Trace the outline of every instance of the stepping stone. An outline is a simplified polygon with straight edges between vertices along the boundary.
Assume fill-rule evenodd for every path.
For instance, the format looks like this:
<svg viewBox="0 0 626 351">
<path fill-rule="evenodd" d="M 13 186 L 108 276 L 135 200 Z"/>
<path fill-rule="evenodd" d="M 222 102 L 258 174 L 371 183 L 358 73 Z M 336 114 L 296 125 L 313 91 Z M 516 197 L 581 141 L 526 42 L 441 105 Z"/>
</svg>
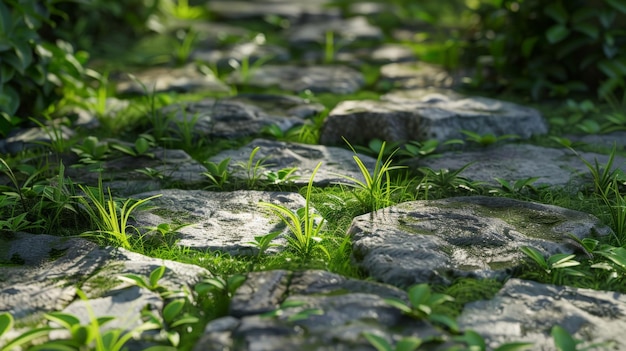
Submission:
<svg viewBox="0 0 626 351">
<path fill-rule="evenodd" d="M 337 46 L 341 46 L 348 45 L 352 43 L 365 41 L 376 42 L 382 40 L 383 35 L 380 29 L 369 24 L 366 18 L 361 16 L 344 19 L 336 19 L 327 21 L 313 22 L 309 22 L 291 27 L 286 30 L 288 40 L 290 45 L 295 46 L 305 46 L 313 44 L 325 45 L 327 39 L 326 34 L 329 31 L 333 33 L 333 39 Z"/>
<path fill-rule="evenodd" d="M 426 88 L 430 87 L 443 88 L 450 88 L 456 86 L 458 83 L 457 79 L 450 74 L 447 70 L 440 66 L 423 62 L 409 62 L 405 63 L 393 63 L 382 66 L 380 72 L 380 84 L 390 85 L 397 88 L 409 89 L 414 88 Z"/>
<path fill-rule="evenodd" d="M 566 135 L 565 137 L 570 139 L 573 142 L 578 142 L 585 143 L 590 145 L 606 147 L 612 149 L 614 145 L 619 150 L 626 150 L 626 131 L 617 131 L 605 134 L 596 134 L 574 135 Z"/>
<path fill-rule="evenodd" d="M 458 320 L 461 328 L 474 330 L 486 339 L 489 350 L 505 342 L 527 341 L 534 343 L 532 350 L 554 350 L 554 341 L 550 334 L 551 328 L 556 325 L 561 326 L 577 340 L 581 340 L 586 344 L 600 342 L 613 342 L 612 350 L 622 350 L 626 348 L 626 343 L 621 336 L 626 326 L 626 295 L 614 292 L 550 285 L 516 279 L 510 279 L 493 299 L 468 303 Z"/>
<path fill-rule="evenodd" d="M 126 77 L 117 83 L 117 90 L 119 94 L 150 94 L 154 91 L 159 92 L 173 91 L 180 92 L 198 91 L 209 92 L 224 94 L 230 93 L 231 89 L 217 78 L 210 70 L 206 70 L 200 71 L 198 67 L 194 64 L 189 64 L 181 68 L 156 67 L 133 73 L 137 80 L 143 84 L 147 91 L 136 81 Z"/>
<path fill-rule="evenodd" d="M 521 265 L 526 256 L 519 250 L 523 246 L 530 246 L 539 250 L 545 255 L 573 252 L 574 247 L 567 244 L 570 233 L 578 238 L 609 235 L 612 231 L 595 217 L 588 214 L 553 206 L 502 198 L 476 196 L 454 198 L 432 201 L 416 201 L 403 203 L 372 213 L 356 217 L 349 230 L 353 244 L 353 259 L 366 273 L 378 281 L 397 286 L 405 287 L 418 283 L 449 283 L 456 277 L 502 278 Z"/>
<path fill-rule="evenodd" d="M 276 173 L 282 169 L 294 167 L 298 169 L 293 173 L 300 178 L 294 180 L 294 184 L 301 186 L 308 183 L 313 170 L 319 162 L 323 162 L 313 181 L 316 186 L 322 186 L 339 183 L 353 183 L 341 176 L 352 177 L 364 181 L 363 177 L 353 157 L 355 154 L 351 151 L 343 148 L 274 141 L 262 139 L 257 139 L 237 150 L 226 150 L 208 160 L 217 164 L 227 158 L 232 158 L 229 164 L 230 178 L 245 182 L 248 178 L 248 172 L 245 167 L 253 150 L 259 146 L 254 162 L 264 159 L 261 179 L 265 179 L 268 172 Z M 358 155 L 371 174 L 375 166 L 376 160 L 370 156 Z"/>
<path fill-rule="evenodd" d="M 422 141 L 433 139 L 443 142 L 452 139 L 462 139 L 465 135 L 460 131 L 467 130 L 482 135 L 490 133 L 497 136 L 514 134 L 523 139 L 547 133 L 547 126 L 542 116 L 537 110 L 508 102 L 479 97 L 453 100 L 442 94 L 424 96 L 421 100 L 411 102 L 363 100 L 359 101 L 343 101 L 334 108 L 324 122 L 321 132 L 320 143 L 326 145 L 335 145 L 343 143 L 343 138 L 356 145 L 365 145 L 374 138 L 389 141 Z"/>
<path fill-rule="evenodd" d="M 229 139 L 247 136 L 258 135 L 265 126 L 276 125 L 284 132 L 295 126 L 305 123 L 306 118 L 315 116 L 325 110 L 324 106 L 295 96 L 262 94 L 242 94 L 234 97 L 221 99 L 206 99 L 196 102 L 182 103 L 170 105 L 160 110 L 160 113 L 171 120 L 171 129 L 175 130 L 185 123 L 193 123 L 192 132 L 195 139 L 202 139 L 225 138 Z"/>
<path fill-rule="evenodd" d="M 308 90 L 314 93 L 328 92 L 339 94 L 348 94 L 353 93 L 360 89 L 365 83 L 363 74 L 347 66 L 307 66 L 285 65 L 265 65 L 252 70 L 247 77 L 243 77 L 240 72 L 233 72 L 227 79 L 228 84 L 238 84 L 264 88 L 277 87 L 283 90 L 299 93 Z"/>
<path fill-rule="evenodd" d="M 177 240 L 176 245 L 204 251 L 208 250 L 214 250 L 233 255 L 252 255 L 259 252 L 250 242 L 255 241 L 255 237 L 267 234 L 279 230 L 284 233 L 273 242 L 282 246 L 286 245 L 285 235 L 290 235 L 278 218 L 267 209 L 258 204 L 262 201 L 284 206 L 294 211 L 305 206 L 305 199 L 297 193 L 251 191 L 217 192 L 194 190 L 165 189 L 136 195 L 135 198 L 144 198 L 159 194 L 163 195 L 150 201 L 150 205 L 156 206 L 156 209 L 135 214 L 135 226 L 142 228 L 155 227 L 163 223 L 171 223 L 188 225 L 176 231 Z M 274 247 L 269 249 L 265 253 L 275 253 L 283 248 Z"/>
<path fill-rule="evenodd" d="M 208 344 L 211 350 L 235 349 L 240 350 L 295 350 L 300 349 L 323 350 L 332 345 L 332 350 L 371 350 L 373 346 L 362 336 L 365 331 L 384 337 L 390 341 L 411 335 L 426 338 L 430 336 L 442 336 L 446 334 L 424 321 L 410 320 L 382 300 L 390 296 L 407 301 L 406 292 L 372 282 L 354 280 L 324 271 L 309 270 L 301 272 L 273 271 L 249 273 L 246 281 L 233 296 L 229 315 L 210 322 L 194 350 L 206 350 Z M 302 304 L 296 307 L 286 308 L 276 317 L 263 317 L 262 313 L 274 311 L 284 302 Z M 306 314 L 306 309 L 316 311 Z M 296 319 L 298 312 L 303 316 Z"/>
<path fill-rule="evenodd" d="M 277 63 L 275 62 L 284 62 L 290 60 L 290 54 L 285 48 L 272 45 L 260 45 L 252 42 L 242 44 L 238 44 L 225 49 L 207 48 L 200 48 L 195 50 L 191 55 L 191 60 L 207 62 L 220 68 L 232 68 L 232 60 L 236 61 L 240 66 L 244 60 L 248 60 L 248 64 L 253 67 L 256 61 Z"/>
<path fill-rule="evenodd" d="M 138 157 L 126 156 L 104 161 L 101 166 L 103 173 L 88 171 L 87 167 L 66 168 L 66 175 L 75 181 L 86 183 L 90 185 L 96 185 L 99 177 L 102 176 L 104 186 L 110 188 L 119 194 L 126 195 L 158 189 L 167 184 L 183 184 L 187 186 L 197 186 L 206 184 L 206 177 L 201 174 L 207 169 L 182 150 L 156 148 L 149 151 L 154 157 L 142 156 Z M 155 174 L 151 175 L 139 172 L 151 168 Z M 115 143 L 124 144 L 120 140 Z"/>
<path fill-rule="evenodd" d="M 327 20 L 337 18 L 341 15 L 339 9 L 327 7 L 331 0 L 261 0 L 247 1 L 225 0 L 214 0 L 207 3 L 209 11 L 218 16 L 227 19 L 249 19 L 251 18 L 262 19 L 268 16 L 276 16 L 286 18 L 290 21 L 300 21 L 306 19 L 310 19 Z"/>
<path fill-rule="evenodd" d="M 129 285 L 114 277 L 130 273 L 148 277 L 151 271 L 163 265 L 167 267 L 165 276 L 158 282 L 169 289 L 180 289 L 182 285 L 192 286 L 202 277 L 211 275 L 201 267 L 165 260 L 148 257 L 119 248 L 106 247 L 100 248 L 92 242 L 77 238 L 65 238 L 43 234 L 15 233 L 15 239 L 1 243 L 8 250 L 0 254 L 0 261 L 4 262 L 8 260 L 21 261 L 18 265 L 0 267 L 0 279 L 3 283 L 0 287 L 0 311 L 8 311 L 17 319 L 27 318 L 32 321 L 41 319 L 43 313 L 67 309 L 80 318 L 83 323 L 88 323 L 89 317 L 86 310 L 70 306 L 81 305 L 81 301 L 71 302 L 77 299 L 76 289 L 79 285 L 90 299 L 89 303 L 94 309 L 97 316 L 112 315 L 123 319 L 114 325 L 125 327 L 124 319 L 135 320 L 139 315 L 139 311 L 129 315 L 128 310 L 118 309 L 99 309 L 100 304 L 91 304 L 96 299 L 106 293 L 104 300 L 114 303 L 121 301 L 115 297 L 117 293 L 132 300 L 137 299 L 144 301 L 142 294 L 151 295 L 146 291 L 130 293 L 123 289 Z"/>
<path fill-rule="evenodd" d="M 576 190 L 582 183 L 591 184 L 588 179 L 589 171 L 581 159 L 567 149 L 557 149 L 525 144 L 504 144 L 478 150 L 453 151 L 443 152 L 438 158 L 427 158 L 408 163 L 416 167 L 427 167 L 437 171 L 441 169 L 457 170 L 471 162 L 475 162 L 459 175 L 472 180 L 499 186 L 495 178 L 501 178 L 509 182 L 534 177 L 540 177 L 533 185 L 546 185 L 562 187 L 572 186 Z M 580 152 L 580 156 L 592 164 L 597 160 L 600 165 L 605 165 L 610 156 L 594 153 Z M 616 155 L 613 167 L 626 171 L 626 158 Z"/>
</svg>

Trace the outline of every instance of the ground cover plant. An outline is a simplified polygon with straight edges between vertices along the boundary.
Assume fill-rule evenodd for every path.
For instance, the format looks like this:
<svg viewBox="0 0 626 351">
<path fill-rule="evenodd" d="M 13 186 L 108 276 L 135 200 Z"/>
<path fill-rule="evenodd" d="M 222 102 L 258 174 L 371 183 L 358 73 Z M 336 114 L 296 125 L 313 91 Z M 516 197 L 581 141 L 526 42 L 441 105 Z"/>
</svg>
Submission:
<svg viewBox="0 0 626 351">
<path fill-rule="evenodd" d="M 200 64 L 227 84 L 230 73 L 239 71 L 244 81 L 230 84 L 230 93 L 160 92 L 133 76 L 129 77 L 141 86 L 144 95 L 116 94 L 113 80 L 121 77 L 127 64 L 148 66 L 159 63 L 177 67 L 192 61 L 191 54 L 206 38 L 198 23 L 216 18 L 201 1 L 96 1 L 69 8 L 54 1 L 9 1 L 0 3 L 0 137 L 26 127 L 41 127 L 48 139 L 0 156 L 0 245 L 10 240 L 19 232 L 89 238 L 99 244 L 122 248 L 153 257 L 189 263 L 208 269 L 212 275 L 190 289 L 173 290 L 158 284 L 166 268 L 155 269 L 149 276 L 123 275 L 118 279 L 154 292 L 166 301 L 161 311 L 143 311 L 140 325 L 130 332 L 115 328 L 106 331 L 100 327 L 115 324 L 112 317 L 93 317 L 85 326 L 74 316 L 60 312 L 48 312 L 40 323 L 0 344 L 0 351 L 20 347 L 45 350 L 122 350 L 139 332 L 154 330 L 152 350 L 191 349 L 210 320 L 227 314 L 229 302 L 251 271 L 322 269 L 358 279 L 369 278 L 350 262 L 351 242 L 346 233 L 354 217 L 403 202 L 471 195 L 499 196 L 551 204 L 594 214 L 613 229 L 614 235 L 607 239 L 571 239 L 581 252 L 544 257 L 535 247 L 523 247 L 522 252 L 529 257 L 526 267 L 514 276 L 549 283 L 626 293 L 626 175 L 613 169 L 613 158 L 625 152 L 616 148 L 599 150 L 611 157 L 606 165 L 580 160 L 588 169 L 592 185 L 575 192 L 535 185 L 536 177 L 512 181 L 496 178 L 497 186 L 473 181 L 462 174 L 472 163 L 455 170 L 409 167 L 407 160 L 437 156 L 444 148 L 486 148 L 517 139 L 517 135 L 482 135 L 466 130 L 464 140 L 426 141 L 371 140 L 367 145 L 347 145 L 363 180 L 339 173 L 345 183 L 325 186 L 313 185 L 315 176 L 325 163 L 318 164 L 306 185 L 296 186 L 298 168 L 289 167 L 269 172 L 266 159 L 258 157 L 259 147 L 252 150 L 246 162 L 209 161 L 218 152 L 243 145 L 256 136 L 316 145 L 327 113 L 342 100 L 377 99 L 390 88 L 379 82 L 380 64 L 355 65 L 367 75 L 364 88 L 348 95 L 304 91 L 298 94 L 274 88 L 264 89 L 247 86 L 254 70 L 271 63 L 273 56 L 247 57 L 224 66 Z M 619 1 L 597 1 L 589 14 L 581 13 L 585 1 L 565 2 L 552 1 L 545 7 L 538 1 L 453 1 L 439 6 L 394 0 L 395 10 L 370 19 L 383 28 L 386 42 L 405 45 L 424 59 L 454 69 L 472 69 L 474 73 L 462 88 L 475 94 L 513 93 L 512 100 L 525 101 L 529 91 L 535 106 L 545 112 L 552 137 L 531 142 L 557 144 L 576 154 L 590 147 L 571 143 L 564 135 L 571 132 L 595 134 L 626 130 L 626 108 L 623 19 L 626 9 Z M 157 148 L 182 149 L 206 168 L 199 189 L 226 191 L 246 189 L 288 191 L 302 193 L 306 206 L 296 211 L 270 203 L 261 203 L 288 228 L 287 246 L 272 255 L 281 231 L 254 237 L 255 255 L 241 256 L 208 250 L 196 250 L 176 245 L 178 231 L 189 223 L 162 223 L 150 228 L 135 228 L 132 223 L 133 213 L 149 208 L 158 195 L 136 199 L 107 189 L 105 163 L 119 158 L 154 159 Z M 163 106 L 205 98 L 259 92 L 289 94 L 323 104 L 325 111 L 287 130 L 270 124 L 253 136 L 197 138 L 194 133 L 201 116 L 190 114 L 179 120 L 159 110 Z M 460 330 L 455 321 L 465 303 L 494 296 L 503 282 L 457 280 L 450 286 L 407 286 L 409 302 L 387 300 L 410 318 L 429 321 L 441 328 L 443 334 L 428 340 L 404 338 L 393 345 L 377 334 L 363 334 L 377 350 L 420 350 L 438 344 L 450 333 L 451 350 L 486 350 L 485 341 L 476 332 Z M 249 40 L 286 45 L 279 33 L 289 22 L 288 18 L 269 18 L 237 24 L 251 33 L 217 38 L 221 49 Z M 350 47 L 339 41 L 339 33 L 327 30 L 318 49 L 320 63 L 335 64 Z M 582 345 L 558 325 L 551 329 L 556 349 L 565 350 L 591 349 L 607 345 Z M 145 166 L 136 172 L 158 182 L 163 189 L 179 187 L 163 171 Z M 95 13 L 111 18 L 131 40 L 109 37 L 99 21 L 91 20 Z M 409 39 L 393 38 L 394 27 L 416 27 L 430 28 Z M 75 125 L 80 110 L 92 113 L 101 126 L 95 129 Z M 0 313 L 0 338 L 17 327 L 15 318 L 10 313 Z M 97 175 L 94 182 L 75 183 L 68 170 Z M 522 342 L 500 345 L 497 350 L 532 350 L 532 346 Z M 111 97 L 129 102 L 125 109 L 113 111 L 107 107 Z M 45 340 L 52 331 L 66 330 L 70 337 L 58 340 Z M 358 153 L 375 156 L 375 168 L 368 170 Z M 557 46 L 557 58 L 568 64 L 553 70 L 552 44 Z M 537 26 L 522 23 L 527 13 L 538 14 Z M 0 264 L 0 268 L 23 264 L 18 256 Z M 349 11 L 349 1 L 334 1 L 331 6 Z M 174 52 L 161 45 L 145 45 L 157 42 L 177 43 Z M 531 81 L 517 74 L 516 67 L 523 64 Z M 231 165 L 244 173 L 245 179 L 234 178 Z M 578 78 L 573 72 L 581 64 L 587 74 Z M 472 37 L 463 36 L 463 28 L 471 29 Z M 64 127 L 76 133 L 66 138 Z M 78 296 L 89 304 L 89 299 L 79 291 Z"/>
</svg>

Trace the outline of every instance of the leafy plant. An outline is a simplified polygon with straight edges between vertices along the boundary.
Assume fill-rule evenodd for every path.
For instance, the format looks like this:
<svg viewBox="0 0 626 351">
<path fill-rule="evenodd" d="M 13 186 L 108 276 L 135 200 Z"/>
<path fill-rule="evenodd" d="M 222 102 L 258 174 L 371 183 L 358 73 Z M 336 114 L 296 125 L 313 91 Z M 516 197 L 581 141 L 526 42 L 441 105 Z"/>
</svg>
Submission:
<svg viewBox="0 0 626 351">
<path fill-rule="evenodd" d="M 392 166 L 392 159 L 393 153 L 388 156 L 383 163 L 383 159 L 385 152 L 385 142 L 382 142 L 378 156 L 375 165 L 374 169 L 371 173 L 356 153 L 355 149 L 353 148 L 354 153 L 353 158 L 357 165 L 364 179 L 364 182 L 358 179 L 350 176 L 338 175 L 351 182 L 342 184 L 365 192 L 365 196 L 361 196 L 357 191 L 353 193 L 363 205 L 368 207 L 373 211 L 383 208 L 392 204 L 391 198 L 395 188 L 392 188 L 390 177 L 390 171 L 407 168 L 404 166 Z"/>
<path fill-rule="evenodd" d="M 210 162 L 205 162 L 204 165 L 208 171 L 201 174 L 205 176 L 210 180 L 212 184 L 208 187 L 215 187 L 223 191 L 225 185 L 229 183 L 230 170 L 228 169 L 231 158 L 226 158 L 218 163 Z"/>
<path fill-rule="evenodd" d="M 267 157 L 260 158 L 255 161 L 255 157 L 260 149 L 257 145 L 252 151 L 246 163 L 238 163 L 237 166 L 242 169 L 243 169 L 246 174 L 246 184 L 248 188 L 252 188 L 259 183 L 260 180 L 265 167 L 264 167 Z"/>
<path fill-rule="evenodd" d="M 577 255 L 573 254 L 564 254 L 566 253 L 555 254 L 551 256 L 546 260 L 538 250 L 532 247 L 525 246 L 520 249 L 521 251 L 533 260 L 547 275 L 551 276 L 551 284 L 564 284 L 564 277 L 585 277 L 585 273 L 582 271 L 576 270 L 570 267 L 580 266 L 580 262 L 574 259 Z"/>
<path fill-rule="evenodd" d="M 441 324 L 449 328 L 450 330 L 458 332 L 459 328 L 455 320 L 444 314 L 439 314 L 434 311 L 438 305 L 455 300 L 448 295 L 432 292 L 428 284 L 418 284 L 410 287 L 407 291 L 410 305 L 401 300 L 396 298 L 386 298 L 385 302 L 401 311 L 405 314 L 416 319 L 424 319 Z"/>
<path fill-rule="evenodd" d="M 245 275 L 235 274 L 226 278 L 219 276 L 212 277 L 204 279 L 194 286 L 194 291 L 201 296 L 211 295 L 214 301 L 214 305 L 218 311 L 217 310 L 216 316 L 222 316 L 227 315 L 230 302 L 236 291 L 246 280 Z"/>
<path fill-rule="evenodd" d="M 140 206 L 155 198 L 161 196 L 160 194 L 136 201 L 131 199 L 126 199 L 121 205 L 112 197 L 110 189 L 108 189 L 108 200 L 105 196 L 101 179 L 100 180 L 97 188 L 79 185 L 79 188 L 84 192 L 85 196 L 79 197 L 79 202 L 83 205 L 82 208 L 97 227 L 98 231 L 89 231 L 82 234 L 84 236 L 93 236 L 104 239 L 111 244 L 127 249 L 131 248 L 130 236 L 128 230 L 131 226 L 128 225 L 128 221 L 132 212 Z M 136 231 L 138 229 L 132 228 Z"/>
<path fill-rule="evenodd" d="M 422 173 L 423 177 L 416 189 L 418 193 L 423 190 L 425 199 L 428 199 L 431 192 L 436 191 L 437 196 L 441 196 L 446 193 L 455 192 L 461 189 L 465 191 L 474 191 L 480 183 L 478 182 L 472 182 L 465 178 L 459 175 L 461 173 L 474 163 L 469 163 L 454 171 L 446 169 L 441 169 L 437 171 L 431 169 L 427 167 L 421 167 L 417 170 Z"/>
<path fill-rule="evenodd" d="M 464 343 L 468 346 L 468 350 L 485 351 L 487 350 L 487 347 L 484 338 L 473 330 L 466 330 L 463 335 L 457 336 L 453 338 L 455 341 L 459 341 Z M 525 342 L 508 342 L 497 347 L 492 351 L 515 351 L 532 350 L 533 343 Z"/>
<path fill-rule="evenodd" d="M 510 195 L 519 194 L 523 193 L 525 191 L 536 192 L 537 188 L 533 185 L 540 177 L 531 177 L 524 179 L 519 179 L 513 182 L 510 182 L 504 179 L 500 178 L 494 178 L 499 183 L 501 187 L 493 189 L 489 191 L 490 193 Z"/>
<path fill-rule="evenodd" d="M 81 163 L 86 164 L 92 164 L 100 162 L 106 159 L 109 153 L 110 149 L 108 142 L 100 141 L 97 137 L 93 136 L 89 136 L 84 139 L 82 144 L 78 145 L 70 149 L 79 156 Z"/>
<path fill-rule="evenodd" d="M 272 171 L 268 171 L 266 174 L 268 180 L 270 184 L 276 185 L 280 185 L 291 184 L 296 180 L 300 178 L 300 176 L 293 174 L 298 170 L 297 167 L 292 167 L 288 168 L 284 168 L 277 171 L 276 172 Z"/>
<path fill-rule="evenodd" d="M 281 231 L 275 231 L 264 235 L 256 236 L 254 237 L 254 241 L 248 242 L 246 243 L 255 246 L 258 250 L 258 257 L 262 256 L 265 252 L 265 251 L 271 247 L 277 247 L 281 245 L 277 244 L 270 243 L 281 234 Z"/>
<path fill-rule="evenodd" d="M 10 340 L 6 340 L 4 344 L 0 346 L 0 351 L 10 351 L 22 346 L 30 344 L 32 342 L 49 334 L 52 328 L 48 327 L 37 327 L 29 330 Z M 0 339 L 12 329 L 14 325 L 14 318 L 9 312 L 2 312 L 0 315 Z"/>
<path fill-rule="evenodd" d="M 588 345 L 582 346 L 582 341 L 574 339 L 569 332 L 562 327 L 557 325 L 554 325 L 551 330 L 551 335 L 553 339 L 555 346 L 558 351 L 583 351 L 595 349 L 601 347 L 605 349 L 609 347 L 614 346 L 614 343 L 608 342 L 603 342 L 595 343 Z"/>
<path fill-rule="evenodd" d="M 311 176 L 306 190 L 305 203 L 305 207 L 294 211 L 284 206 L 266 202 L 260 202 L 259 205 L 269 209 L 288 227 L 292 235 L 287 237 L 289 248 L 300 254 L 302 258 L 309 258 L 313 252 L 320 249 L 330 260 L 330 255 L 326 248 L 320 244 L 322 240 L 320 233 L 323 227 L 324 219 L 310 210 L 310 199 L 313 182 L 315 176 L 322 163 L 318 163 Z"/>
<path fill-rule="evenodd" d="M 137 137 L 133 146 L 131 147 L 122 144 L 116 143 L 110 144 L 111 148 L 118 150 L 125 154 L 135 157 L 144 156 L 152 158 L 154 157 L 154 153 L 147 152 L 157 144 L 154 137 L 148 134 L 142 134 Z"/>
</svg>

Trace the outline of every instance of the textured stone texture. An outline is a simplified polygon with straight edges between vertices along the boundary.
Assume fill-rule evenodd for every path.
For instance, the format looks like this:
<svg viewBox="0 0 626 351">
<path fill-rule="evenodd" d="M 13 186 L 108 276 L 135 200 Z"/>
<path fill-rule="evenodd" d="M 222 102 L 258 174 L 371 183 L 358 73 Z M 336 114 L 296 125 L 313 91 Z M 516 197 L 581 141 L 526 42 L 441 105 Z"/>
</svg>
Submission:
<svg viewBox="0 0 626 351">
<path fill-rule="evenodd" d="M 557 207 L 508 199 L 476 196 L 452 198 L 442 200 L 407 202 L 355 218 L 349 231 L 353 241 L 353 255 L 355 262 L 376 280 L 398 286 L 407 286 L 417 283 L 433 282 L 448 283 L 455 277 L 466 276 L 502 278 L 521 264 L 524 256 L 520 250 L 521 246 L 530 246 L 538 249 L 545 255 L 572 252 L 573 248 L 566 244 L 567 235 L 572 234 L 579 238 L 608 234 L 612 231 L 592 215 Z"/>
<path fill-rule="evenodd" d="M 285 131 L 296 125 L 303 124 L 306 118 L 312 117 L 324 110 L 323 105 L 316 103 L 312 103 L 304 99 L 292 96 L 263 94 L 244 94 L 233 97 L 221 99 L 205 99 L 198 102 L 175 104 L 162 109 L 161 113 L 172 118 L 171 128 L 176 131 L 178 123 L 193 123 L 192 133 L 195 139 L 218 138 L 235 138 L 260 134 L 263 127 L 270 125 L 277 125 L 281 130 Z"/>
<path fill-rule="evenodd" d="M 569 150 L 543 147 L 525 144 L 505 144 L 477 150 L 467 150 L 460 152 L 451 151 L 442 153 L 440 158 L 430 158 L 418 160 L 408 163 L 415 166 L 429 167 L 434 170 L 445 169 L 453 170 L 458 169 L 471 162 L 475 162 L 463 171 L 460 175 L 475 181 L 481 181 L 497 185 L 495 178 L 501 178 L 511 182 L 532 177 L 540 177 L 533 185 L 572 186 L 575 190 L 582 184 L 591 185 L 588 169 L 578 156 Z M 600 165 L 605 165 L 608 160 L 608 155 L 580 152 L 580 156 L 592 164 L 597 160 Z M 626 158 L 616 155 L 613 167 L 626 170 Z"/>
<path fill-rule="evenodd" d="M 534 343 L 532 350 L 554 350 L 554 342 L 550 336 L 551 327 L 560 325 L 577 339 L 587 342 L 615 342 L 613 347 L 603 349 L 620 350 L 626 349 L 626 344 L 621 336 L 626 325 L 626 296 L 618 293 L 540 284 L 535 282 L 515 279 L 511 279 L 492 300 L 469 303 L 459 318 L 459 323 L 462 328 L 473 329 L 487 340 L 489 349 L 506 342 L 517 341 L 529 341 Z"/>
<path fill-rule="evenodd" d="M 232 173 L 231 177 L 242 180 L 246 179 L 247 175 L 246 170 L 237 165 L 246 164 L 253 149 L 260 146 L 254 161 L 265 159 L 263 172 L 271 171 L 276 172 L 283 168 L 296 167 L 297 171 L 293 174 L 300 178 L 294 180 L 294 184 L 304 185 L 308 183 L 313 170 L 320 161 L 322 165 L 318 171 L 314 180 L 315 185 L 327 185 L 335 183 L 353 183 L 341 176 L 347 176 L 363 180 L 363 176 L 353 158 L 355 154 L 351 151 L 343 148 L 273 141 L 257 139 L 237 150 L 226 150 L 211 158 L 210 161 L 217 163 L 227 158 L 231 158 L 230 167 Z M 373 172 L 376 160 L 369 156 L 359 154 L 359 157 L 369 171 Z"/>
<path fill-rule="evenodd" d="M 363 75 L 359 72 L 349 67 L 336 65 L 332 66 L 299 66 L 291 65 L 265 65 L 255 69 L 250 72 L 248 77 L 242 77 L 241 72 L 235 72 L 228 77 L 227 82 L 235 84 L 240 84 L 263 88 L 278 87 L 281 89 L 298 93 L 308 90 L 314 93 L 327 92 L 339 94 L 347 94 L 352 93 L 360 89 L 365 84 Z"/>
<path fill-rule="evenodd" d="M 285 230 L 281 221 L 268 210 L 258 205 L 260 201 L 279 204 L 295 211 L 305 205 L 304 197 L 296 193 L 251 191 L 216 192 L 197 190 L 183 190 L 171 189 L 135 195 L 140 198 L 158 194 L 164 194 L 150 203 L 160 209 L 149 212 L 138 213 L 135 216 L 138 227 L 153 227 L 162 223 L 181 222 L 189 225 L 179 230 L 177 245 L 202 250 L 217 250 L 231 254 L 253 254 L 257 252 L 255 247 L 247 242 L 254 241 L 255 236 L 264 235 L 277 230 Z M 285 245 L 287 240 L 283 237 L 275 238 L 275 243 Z M 270 248 L 267 253 L 276 252 L 277 248 Z"/>
<path fill-rule="evenodd" d="M 403 141 L 436 139 L 442 142 L 452 139 L 460 139 L 464 137 L 462 130 L 467 130 L 482 135 L 490 133 L 496 136 L 514 134 L 524 139 L 547 133 L 547 126 L 540 113 L 533 109 L 507 102 L 479 97 L 453 100 L 443 95 L 426 95 L 422 101 L 410 102 L 392 102 L 368 100 L 362 101 L 342 101 L 330 113 L 321 131 L 320 142 L 329 145 L 341 143 L 342 137 L 355 144 L 365 144 L 370 140 L 376 138 L 388 141 Z"/>
</svg>

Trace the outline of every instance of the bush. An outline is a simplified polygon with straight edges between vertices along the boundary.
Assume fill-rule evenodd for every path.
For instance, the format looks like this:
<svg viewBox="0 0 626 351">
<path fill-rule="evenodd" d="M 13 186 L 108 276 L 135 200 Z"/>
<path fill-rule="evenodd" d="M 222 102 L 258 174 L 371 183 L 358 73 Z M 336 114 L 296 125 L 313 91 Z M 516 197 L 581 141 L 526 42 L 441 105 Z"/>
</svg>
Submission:
<svg viewBox="0 0 626 351">
<path fill-rule="evenodd" d="M 492 72 L 492 82 L 498 87 L 508 87 L 529 92 L 535 100 L 545 96 L 564 96 L 577 91 L 596 92 L 601 99 L 623 92 L 626 85 L 626 3 L 622 0 L 482 0 L 476 11 L 479 20 L 474 32 L 472 57 L 478 56 L 475 83 L 480 86 L 489 83 L 489 78 L 484 72 Z"/>
</svg>

